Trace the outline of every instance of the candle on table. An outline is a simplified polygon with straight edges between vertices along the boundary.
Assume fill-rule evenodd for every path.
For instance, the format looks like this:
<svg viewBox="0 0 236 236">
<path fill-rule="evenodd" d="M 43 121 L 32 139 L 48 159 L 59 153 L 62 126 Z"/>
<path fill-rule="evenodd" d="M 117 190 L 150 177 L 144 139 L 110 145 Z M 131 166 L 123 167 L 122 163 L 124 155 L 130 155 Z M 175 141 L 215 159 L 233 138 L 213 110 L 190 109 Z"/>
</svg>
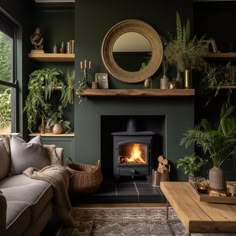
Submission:
<svg viewBox="0 0 236 236">
<path fill-rule="evenodd" d="M 91 61 L 89 61 L 89 69 L 91 69 Z"/>
<path fill-rule="evenodd" d="M 87 60 L 85 60 L 84 63 L 84 67 L 86 70 L 87 66 Z"/>
<path fill-rule="evenodd" d="M 83 63 L 84 62 L 80 61 L 80 68 L 82 71 L 83 67 Z"/>
</svg>

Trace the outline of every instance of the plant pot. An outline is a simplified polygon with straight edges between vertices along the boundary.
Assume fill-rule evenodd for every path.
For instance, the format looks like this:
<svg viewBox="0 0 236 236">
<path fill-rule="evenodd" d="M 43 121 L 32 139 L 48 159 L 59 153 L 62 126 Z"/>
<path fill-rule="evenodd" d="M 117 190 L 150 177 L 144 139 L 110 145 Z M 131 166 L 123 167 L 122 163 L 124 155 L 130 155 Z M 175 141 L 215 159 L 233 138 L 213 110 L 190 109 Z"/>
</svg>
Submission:
<svg viewBox="0 0 236 236">
<path fill-rule="evenodd" d="M 52 133 L 57 134 L 61 134 L 63 132 L 63 128 L 62 128 L 61 124 L 56 124 L 53 126 Z"/>
<path fill-rule="evenodd" d="M 226 188 L 226 182 L 225 182 L 223 170 L 219 167 L 214 166 L 214 167 L 209 170 L 209 186 L 211 189 L 220 190 L 225 190 Z"/>
</svg>

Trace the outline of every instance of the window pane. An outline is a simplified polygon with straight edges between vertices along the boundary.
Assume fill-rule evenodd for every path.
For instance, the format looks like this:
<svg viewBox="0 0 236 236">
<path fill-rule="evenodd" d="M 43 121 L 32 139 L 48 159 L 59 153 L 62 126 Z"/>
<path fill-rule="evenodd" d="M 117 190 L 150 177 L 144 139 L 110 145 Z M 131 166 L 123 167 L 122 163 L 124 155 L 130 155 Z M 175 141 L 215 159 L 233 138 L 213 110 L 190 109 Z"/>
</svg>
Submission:
<svg viewBox="0 0 236 236">
<path fill-rule="evenodd" d="M 11 131 L 11 125 L 12 117 L 11 119 L 12 113 L 12 107 L 11 109 L 12 104 L 11 100 L 12 96 L 12 92 L 16 89 L 8 87 L 0 86 L 0 134 L 10 133 Z"/>
<path fill-rule="evenodd" d="M 13 56 L 12 58 L 13 52 L 13 39 L 1 31 L 0 32 L 0 80 L 11 82 L 13 81 L 12 76 Z"/>
</svg>

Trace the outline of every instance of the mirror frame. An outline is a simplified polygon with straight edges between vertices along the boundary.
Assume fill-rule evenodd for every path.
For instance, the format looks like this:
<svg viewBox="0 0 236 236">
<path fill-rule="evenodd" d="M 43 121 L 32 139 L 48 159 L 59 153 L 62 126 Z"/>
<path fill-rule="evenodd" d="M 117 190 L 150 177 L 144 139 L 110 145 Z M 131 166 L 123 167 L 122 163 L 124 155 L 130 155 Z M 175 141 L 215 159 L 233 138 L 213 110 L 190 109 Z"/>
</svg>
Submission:
<svg viewBox="0 0 236 236">
<path fill-rule="evenodd" d="M 129 19 L 120 22 L 113 26 L 106 34 L 102 43 L 101 52 L 102 60 L 105 66 L 109 73 L 117 79 L 123 82 L 130 83 L 135 83 L 143 81 L 146 79 L 151 77 L 157 70 L 160 66 L 162 61 L 163 55 L 163 49 L 162 42 L 158 34 L 150 25 L 143 21 L 134 19 Z M 152 50 L 152 56 L 147 66 L 140 71 L 130 72 L 123 69 L 119 66 L 114 59 L 113 54 L 113 47 L 116 40 L 123 34 L 129 32 L 135 32 L 140 34 L 144 36 L 149 42 L 151 46 Z"/>
</svg>

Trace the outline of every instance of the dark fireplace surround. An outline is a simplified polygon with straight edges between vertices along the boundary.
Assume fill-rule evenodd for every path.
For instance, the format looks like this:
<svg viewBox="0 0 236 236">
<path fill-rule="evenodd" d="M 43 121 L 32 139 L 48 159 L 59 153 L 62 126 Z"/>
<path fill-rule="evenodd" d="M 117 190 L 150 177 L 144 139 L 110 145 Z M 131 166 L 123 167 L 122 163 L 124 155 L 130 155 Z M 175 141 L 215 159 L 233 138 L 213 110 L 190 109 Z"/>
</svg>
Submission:
<svg viewBox="0 0 236 236">
<path fill-rule="evenodd" d="M 129 169 L 128 174 L 132 176 L 132 171 L 134 176 L 140 172 L 144 171 L 145 176 L 151 175 L 151 169 L 157 167 L 157 157 L 161 154 L 165 155 L 172 164 L 171 175 L 172 180 L 186 180 L 185 175 L 175 168 L 176 161 L 185 155 L 192 153 L 193 150 L 189 149 L 187 150 L 179 144 L 181 138 L 186 129 L 194 127 L 194 97 L 134 97 L 130 98 L 126 97 L 101 98 L 97 97 L 92 97 L 85 99 L 77 108 L 76 117 L 76 130 L 78 130 L 78 135 L 76 135 L 76 161 L 84 163 L 89 163 L 94 164 L 99 158 L 101 161 L 102 171 L 105 179 L 118 178 L 120 174 L 116 171 L 114 166 L 119 165 L 122 169 L 124 176 L 127 170 L 121 165 L 116 163 L 113 157 L 116 146 L 113 150 L 114 143 L 114 139 L 120 139 L 127 131 L 127 124 L 130 118 L 135 118 L 137 133 L 130 139 L 135 140 L 135 136 L 149 137 L 143 143 L 149 142 L 148 147 L 150 154 L 145 165 L 142 165 L 143 170 L 137 170 L 134 168 Z"/>
</svg>

